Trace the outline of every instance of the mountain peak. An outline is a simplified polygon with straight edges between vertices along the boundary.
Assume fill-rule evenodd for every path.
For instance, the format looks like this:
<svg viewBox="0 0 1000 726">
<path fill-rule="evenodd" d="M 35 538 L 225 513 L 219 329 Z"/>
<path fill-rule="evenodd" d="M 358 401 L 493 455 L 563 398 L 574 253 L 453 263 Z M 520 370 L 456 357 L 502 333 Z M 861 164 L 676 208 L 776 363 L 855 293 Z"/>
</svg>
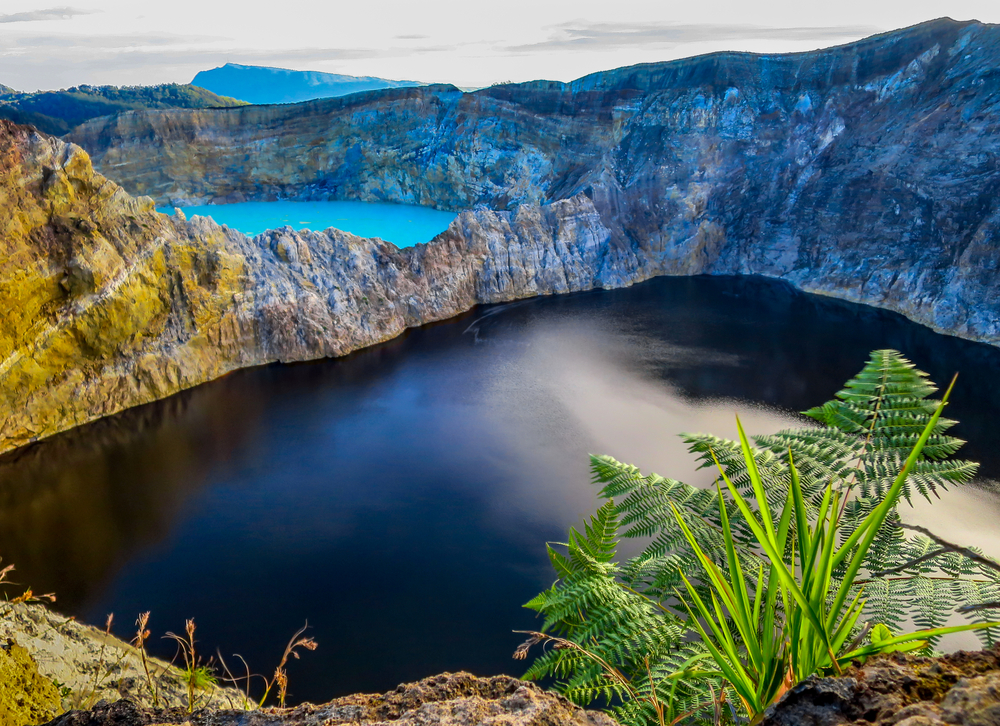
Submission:
<svg viewBox="0 0 1000 726">
<path fill-rule="evenodd" d="M 191 83 L 221 95 L 239 99 L 255 104 L 270 104 L 293 103 L 322 98 L 342 96 L 360 92 L 387 88 L 412 87 L 424 85 L 418 82 L 393 80 L 367 76 L 361 77 L 313 71 L 304 71 L 264 66 L 243 65 L 229 62 L 223 66 L 198 73 Z"/>
</svg>

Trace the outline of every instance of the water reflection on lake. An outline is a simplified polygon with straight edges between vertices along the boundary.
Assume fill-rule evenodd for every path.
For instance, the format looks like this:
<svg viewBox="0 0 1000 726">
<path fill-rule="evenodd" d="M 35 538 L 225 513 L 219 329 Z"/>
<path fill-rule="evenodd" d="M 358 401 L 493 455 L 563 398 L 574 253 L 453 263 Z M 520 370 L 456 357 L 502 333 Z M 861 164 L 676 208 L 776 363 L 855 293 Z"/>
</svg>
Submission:
<svg viewBox="0 0 1000 726">
<path fill-rule="evenodd" d="M 1000 350 L 935 334 L 891 314 L 794 292 L 783 284 L 737 277 L 656 279 L 629 289 L 533 300 L 483 309 L 340 360 L 246 370 L 165 401 L 121 414 L 0 459 L 0 552 L 37 591 L 56 590 L 63 610 L 95 622 L 112 610 L 124 624 L 141 610 L 152 609 L 154 630 L 178 630 L 186 617 L 196 617 L 204 651 L 241 652 L 258 672 L 273 668 L 286 639 L 307 617 L 321 648 L 291 666 L 294 698 L 320 700 L 351 691 L 378 691 L 431 673 L 465 668 L 480 673 L 519 672 L 510 655 L 520 638 L 509 631 L 537 623 L 520 605 L 553 581 L 543 542 L 558 539 L 597 505 L 587 468 L 587 452 L 606 453 L 664 475 L 705 484 L 676 433 L 691 430 L 734 436 L 736 411 L 750 432 L 772 431 L 802 421 L 794 412 L 828 400 L 877 347 L 898 347 L 940 382 L 961 370 L 949 415 L 962 421 L 955 433 L 970 440 L 963 455 L 983 462 L 983 478 L 1000 478 L 997 444 L 1000 389 L 990 384 L 1000 370 Z M 907 516 L 931 520 L 938 532 L 1000 554 L 994 526 L 1000 507 L 989 490 L 969 490 Z"/>
</svg>

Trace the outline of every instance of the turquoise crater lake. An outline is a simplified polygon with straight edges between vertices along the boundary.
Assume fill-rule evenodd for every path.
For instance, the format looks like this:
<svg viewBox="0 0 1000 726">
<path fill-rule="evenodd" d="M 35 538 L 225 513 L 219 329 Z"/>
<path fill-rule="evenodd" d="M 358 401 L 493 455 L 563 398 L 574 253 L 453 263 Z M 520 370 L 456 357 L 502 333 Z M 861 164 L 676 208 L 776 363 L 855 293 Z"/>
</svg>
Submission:
<svg viewBox="0 0 1000 726">
<path fill-rule="evenodd" d="M 307 229 L 319 232 L 332 227 L 363 237 L 377 237 L 403 247 L 428 242 L 447 228 L 457 215 L 453 213 L 414 205 L 349 201 L 275 201 L 182 207 L 187 218 L 197 215 L 210 217 L 218 223 L 252 236 L 288 225 L 297 230 Z M 160 208 L 161 212 L 171 214 L 174 208 Z"/>
</svg>

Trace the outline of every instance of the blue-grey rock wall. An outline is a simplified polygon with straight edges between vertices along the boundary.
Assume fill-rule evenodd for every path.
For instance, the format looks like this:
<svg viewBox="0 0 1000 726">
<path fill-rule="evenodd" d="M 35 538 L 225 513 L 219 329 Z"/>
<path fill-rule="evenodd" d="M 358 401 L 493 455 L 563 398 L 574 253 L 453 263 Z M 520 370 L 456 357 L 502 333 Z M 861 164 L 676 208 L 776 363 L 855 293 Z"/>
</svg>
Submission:
<svg viewBox="0 0 1000 726">
<path fill-rule="evenodd" d="M 943 19 L 831 49 L 791 55 L 719 54 L 598 73 L 570 83 L 540 82 L 493 87 L 467 95 L 449 86 L 380 91 L 290 106 L 188 111 L 135 112 L 92 122 L 73 134 L 102 171 L 131 191 L 174 203 L 285 198 L 387 200 L 460 210 L 540 208 L 559 200 L 588 198 L 609 234 L 599 259 L 615 259 L 615 275 L 594 275 L 603 285 L 625 284 L 659 274 L 744 273 L 784 278 L 804 289 L 893 309 L 942 331 L 1000 343 L 1000 302 L 996 284 L 1000 175 L 1000 27 Z"/>
</svg>

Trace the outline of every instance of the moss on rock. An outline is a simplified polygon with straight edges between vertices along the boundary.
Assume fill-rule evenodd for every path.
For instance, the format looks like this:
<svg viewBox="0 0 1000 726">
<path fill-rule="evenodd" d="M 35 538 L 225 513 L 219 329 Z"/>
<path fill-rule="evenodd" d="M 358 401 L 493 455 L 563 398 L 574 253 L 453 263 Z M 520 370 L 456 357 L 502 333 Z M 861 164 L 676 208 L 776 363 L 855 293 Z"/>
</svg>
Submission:
<svg viewBox="0 0 1000 726">
<path fill-rule="evenodd" d="M 60 694 L 53 682 L 39 674 L 37 665 L 27 650 L 8 639 L 4 645 L 0 645 L 0 722 L 6 726 L 32 726 L 49 721 L 60 711 Z"/>
</svg>

